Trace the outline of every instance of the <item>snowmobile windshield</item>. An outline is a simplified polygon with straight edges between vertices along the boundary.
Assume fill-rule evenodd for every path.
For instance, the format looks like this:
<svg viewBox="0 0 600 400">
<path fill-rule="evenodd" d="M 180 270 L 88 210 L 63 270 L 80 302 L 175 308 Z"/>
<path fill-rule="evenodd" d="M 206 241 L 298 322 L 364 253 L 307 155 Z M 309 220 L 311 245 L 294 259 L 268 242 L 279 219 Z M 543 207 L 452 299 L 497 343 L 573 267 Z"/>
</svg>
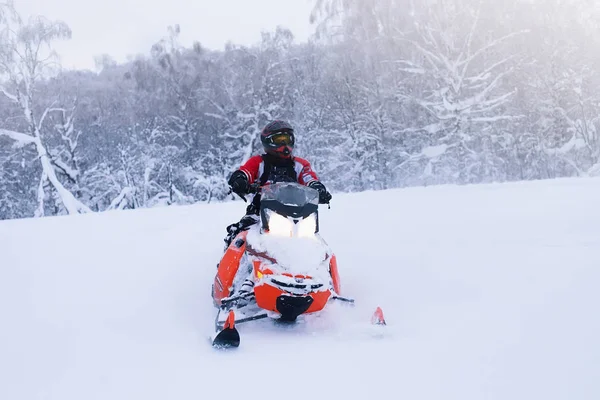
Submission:
<svg viewBox="0 0 600 400">
<path fill-rule="evenodd" d="M 276 201 L 282 204 L 292 206 L 302 207 L 309 204 L 313 204 L 318 206 L 319 195 L 317 190 L 299 184 L 297 183 L 286 182 L 282 183 L 276 183 L 264 187 L 262 191 L 262 201 L 269 200 Z"/>
<path fill-rule="evenodd" d="M 274 183 L 263 188 L 261 198 L 261 206 L 276 211 L 281 214 L 295 218 L 305 217 L 317 211 L 319 202 L 319 193 L 314 189 L 295 183 Z"/>
</svg>

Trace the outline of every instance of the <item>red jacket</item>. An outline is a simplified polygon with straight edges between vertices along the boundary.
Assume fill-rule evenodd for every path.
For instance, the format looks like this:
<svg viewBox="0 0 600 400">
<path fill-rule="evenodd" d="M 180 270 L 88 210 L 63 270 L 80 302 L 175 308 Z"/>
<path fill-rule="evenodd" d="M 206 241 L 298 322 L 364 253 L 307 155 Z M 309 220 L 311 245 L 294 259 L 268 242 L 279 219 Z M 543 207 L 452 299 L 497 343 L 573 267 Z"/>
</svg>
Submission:
<svg viewBox="0 0 600 400">
<path fill-rule="evenodd" d="M 262 156 L 256 155 L 247 160 L 246 163 L 241 166 L 240 170 L 245 173 L 250 184 L 254 183 L 260 179 L 264 171 L 264 162 Z M 297 157 L 293 157 L 294 165 L 294 170 L 295 170 L 298 182 L 303 185 L 308 185 L 310 182 L 318 180 L 316 173 L 312 169 L 310 164 L 307 160 Z"/>
</svg>

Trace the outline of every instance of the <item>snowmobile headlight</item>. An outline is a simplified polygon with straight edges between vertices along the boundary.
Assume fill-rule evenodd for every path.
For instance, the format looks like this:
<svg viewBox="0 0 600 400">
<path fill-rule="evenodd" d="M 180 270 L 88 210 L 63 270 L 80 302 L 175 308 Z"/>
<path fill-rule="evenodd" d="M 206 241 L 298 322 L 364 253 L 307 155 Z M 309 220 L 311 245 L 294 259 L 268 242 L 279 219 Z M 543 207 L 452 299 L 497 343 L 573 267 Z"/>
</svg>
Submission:
<svg viewBox="0 0 600 400">
<path fill-rule="evenodd" d="M 293 222 L 287 218 L 275 212 L 271 212 L 269 215 L 269 219 L 268 223 L 269 233 L 278 236 L 284 236 L 288 237 L 292 236 Z"/>
<path fill-rule="evenodd" d="M 315 214 L 311 214 L 310 216 L 299 221 L 297 225 L 297 236 L 304 238 L 310 238 L 314 236 L 316 231 L 317 223 Z"/>
</svg>

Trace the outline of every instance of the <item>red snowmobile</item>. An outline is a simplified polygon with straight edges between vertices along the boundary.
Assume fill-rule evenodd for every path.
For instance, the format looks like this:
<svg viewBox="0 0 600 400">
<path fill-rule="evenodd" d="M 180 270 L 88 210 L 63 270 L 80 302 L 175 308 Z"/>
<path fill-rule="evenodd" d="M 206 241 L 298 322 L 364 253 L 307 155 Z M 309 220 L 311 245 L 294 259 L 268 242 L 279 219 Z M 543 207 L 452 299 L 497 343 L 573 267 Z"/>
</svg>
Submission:
<svg viewBox="0 0 600 400">
<path fill-rule="evenodd" d="M 260 222 L 237 235 L 226 250 L 218 266 L 212 289 L 213 301 L 218 310 L 215 322 L 215 334 L 212 346 L 223 348 L 239 346 L 240 338 L 236 324 L 267 318 L 285 322 L 294 322 L 301 315 L 316 313 L 323 310 L 330 301 L 340 301 L 352 304 L 355 300 L 341 296 L 341 284 L 335 255 L 319 234 L 319 218 L 318 214 L 319 196 L 318 191 L 296 183 L 285 182 L 268 185 L 259 189 L 261 196 Z M 382 311 L 378 308 L 372 322 L 376 324 L 385 324 Z M 242 285 L 251 286 L 251 290 L 240 290 Z"/>
</svg>

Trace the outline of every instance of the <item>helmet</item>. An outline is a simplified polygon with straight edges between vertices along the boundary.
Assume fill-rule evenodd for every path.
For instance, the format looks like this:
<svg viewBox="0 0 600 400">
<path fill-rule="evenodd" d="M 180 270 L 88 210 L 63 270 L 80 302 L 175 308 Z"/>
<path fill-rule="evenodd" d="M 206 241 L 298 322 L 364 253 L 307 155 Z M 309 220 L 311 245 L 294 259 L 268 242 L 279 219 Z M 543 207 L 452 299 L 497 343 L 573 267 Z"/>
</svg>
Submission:
<svg viewBox="0 0 600 400">
<path fill-rule="evenodd" d="M 285 121 L 275 120 L 265 126 L 261 133 L 261 141 L 264 148 L 267 153 L 280 158 L 291 158 L 295 142 L 294 131 L 291 125 Z"/>
</svg>

